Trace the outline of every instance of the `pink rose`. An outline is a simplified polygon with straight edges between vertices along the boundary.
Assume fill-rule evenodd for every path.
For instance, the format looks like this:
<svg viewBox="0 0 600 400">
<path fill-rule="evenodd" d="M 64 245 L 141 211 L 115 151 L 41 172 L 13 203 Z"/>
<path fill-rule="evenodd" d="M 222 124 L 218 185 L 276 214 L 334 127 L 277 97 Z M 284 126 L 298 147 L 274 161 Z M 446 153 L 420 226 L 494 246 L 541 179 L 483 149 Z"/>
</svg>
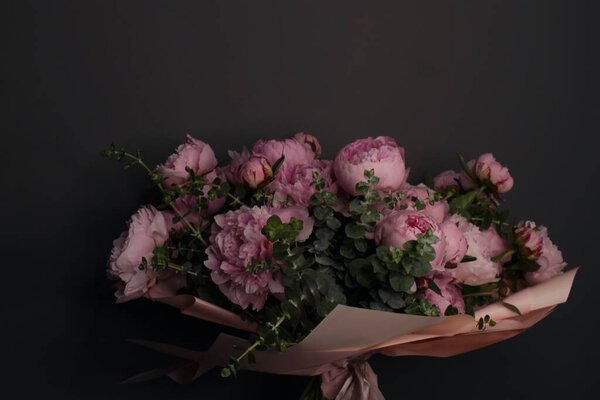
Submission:
<svg viewBox="0 0 600 400">
<path fill-rule="evenodd" d="M 451 273 L 445 272 L 436 272 L 433 276 L 433 280 L 440 290 L 441 295 L 429 288 L 425 290 L 425 292 L 419 297 L 426 299 L 440 310 L 440 314 L 442 317 L 449 306 L 455 307 L 459 313 L 465 313 L 464 301 L 462 295 L 461 290 L 457 285 L 453 283 L 453 278 Z"/>
<path fill-rule="evenodd" d="M 347 145 L 337 154 L 334 163 L 334 170 L 337 181 L 341 188 L 350 194 L 357 195 L 355 185 L 365 180 L 364 171 L 374 170 L 375 176 L 379 178 L 379 183 L 373 186 L 372 190 L 395 191 L 399 190 L 405 181 L 406 170 L 404 159 L 404 149 L 398 146 L 393 138 L 380 136 L 375 138 L 361 139 Z"/>
<path fill-rule="evenodd" d="M 436 201 L 433 205 L 429 203 L 435 197 L 435 192 L 423 184 L 415 186 L 405 183 L 400 190 L 407 198 L 399 204 L 402 205 L 407 206 L 407 210 L 416 210 L 415 199 L 419 200 L 425 204 L 425 208 L 421 211 L 425 214 L 433 218 L 438 223 L 442 223 L 448 215 L 449 206 L 446 200 Z"/>
<path fill-rule="evenodd" d="M 304 221 L 304 228 L 299 236 L 299 240 L 309 236 L 312 229 L 312 220 L 308 216 L 307 210 L 298 208 L 271 210 L 266 207 L 243 207 L 239 209 L 215 216 L 210 239 L 210 244 L 206 251 L 208 258 L 204 265 L 212 271 L 211 278 L 225 296 L 231 301 L 244 309 L 251 305 L 254 311 L 262 309 L 269 294 L 280 294 L 285 292 L 279 276 L 262 262 L 271 262 L 272 244 L 261 232 L 270 216 L 276 213 L 284 222 L 288 222 L 293 216 Z"/>
<path fill-rule="evenodd" d="M 317 172 L 320 179 L 325 180 L 325 190 L 332 193 L 337 193 L 338 189 L 333 177 L 332 162 L 324 160 L 314 160 L 312 163 L 303 165 L 283 165 L 274 176 L 273 181 L 266 187 L 267 191 L 274 194 L 276 203 L 302 206 L 306 207 L 310 205 L 310 198 L 317 191 L 312 184 L 313 180 L 313 172 Z"/>
<path fill-rule="evenodd" d="M 442 191 L 449 187 L 461 187 L 465 190 L 471 190 L 477 187 L 476 183 L 463 171 L 459 172 L 449 170 L 442 172 L 433 178 L 434 187 L 436 191 Z M 474 164 L 474 160 L 472 160 L 466 164 L 472 168 Z"/>
<path fill-rule="evenodd" d="M 477 258 L 476 260 L 458 264 L 457 268 L 453 270 L 457 281 L 469 285 L 475 286 L 498 281 L 502 266 L 501 261 L 497 262 L 492 261 L 491 259 L 503 253 L 508 249 L 508 245 L 505 240 L 501 237 L 493 227 L 483 231 L 463 218 L 458 216 L 454 216 L 449 220 L 458 222 L 458 226 L 467 242 L 467 255 Z"/>
<path fill-rule="evenodd" d="M 488 181 L 497 188 L 498 193 L 504 193 L 509 191 L 513 186 L 513 179 L 509 172 L 508 168 L 500 164 L 491 153 L 485 153 L 478 157 L 474 164 L 474 171 L 476 176 L 482 181 Z"/>
<path fill-rule="evenodd" d="M 318 140 L 315 136 L 301 132 L 294 134 L 293 138 L 299 142 L 308 146 L 314 153 L 317 158 L 321 156 L 321 146 Z"/>
<path fill-rule="evenodd" d="M 519 249 L 521 254 L 526 258 L 532 260 L 537 260 L 542 254 L 544 242 L 544 238 L 540 230 L 536 230 L 535 224 L 529 221 L 524 222 L 520 222 L 515 230 L 515 240 Z"/>
<path fill-rule="evenodd" d="M 273 174 L 271 167 L 267 158 L 261 155 L 251 155 L 239 168 L 239 180 L 252 189 L 256 189 L 267 180 L 271 178 Z"/>
<path fill-rule="evenodd" d="M 467 241 L 462 232 L 458 227 L 456 222 L 451 220 L 447 220 L 440 225 L 445 241 L 445 262 L 456 265 L 463 259 L 467 252 Z"/>
<path fill-rule="evenodd" d="M 315 154 L 309 146 L 294 139 L 290 138 L 291 139 L 277 140 L 260 140 L 256 142 L 252 150 L 252 153 L 262 155 L 269 161 L 270 165 L 274 165 L 277 160 L 284 156 L 284 164 L 295 165 L 309 164 L 315 159 Z"/>
<path fill-rule="evenodd" d="M 157 171 L 165 177 L 164 184 L 167 187 L 178 184 L 182 184 L 188 180 L 189 174 L 186 170 L 186 167 L 190 168 L 198 175 L 203 175 L 215 169 L 217 162 L 215 155 L 211 147 L 207 144 L 187 134 L 187 142 L 181 145 L 177 148 L 175 153 L 171 155 L 163 165 L 157 167 Z"/>
<path fill-rule="evenodd" d="M 432 269 L 437 270 L 444 270 L 445 242 L 442 231 L 437 223 L 430 217 L 420 212 L 412 211 L 392 211 L 381 219 L 375 227 L 374 238 L 377 244 L 402 249 L 404 245 L 407 241 L 416 240 L 418 234 L 424 233 L 428 230 L 432 230 L 433 235 L 439 239 L 433 246 L 437 257 L 431 263 Z"/>
<path fill-rule="evenodd" d="M 173 294 L 185 285 L 185 277 L 172 271 L 156 271 L 150 268 L 140 269 L 144 258 L 150 263 L 155 248 L 164 244 L 169 238 L 170 223 L 163 213 L 150 206 L 140 208 L 131 218 L 128 231 L 123 233 L 114 243 L 109 262 L 109 274 L 120 280 L 116 294 L 117 302 L 124 302 L 146 295 L 150 297 L 159 297 Z"/>
<path fill-rule="evenodd" d="M 548 236 L 547 228 L 542 226 L 538 229 L 543 239 L 543 245 L 541 255 L 536 261 L 540 266 L 538 271 L 527 273 L 525 277 L 529 284 L 533 285 L 538 284 L 561 274 L 567 264 L 564 262 L 561 251 L 553 243 Z"/>
</svg>

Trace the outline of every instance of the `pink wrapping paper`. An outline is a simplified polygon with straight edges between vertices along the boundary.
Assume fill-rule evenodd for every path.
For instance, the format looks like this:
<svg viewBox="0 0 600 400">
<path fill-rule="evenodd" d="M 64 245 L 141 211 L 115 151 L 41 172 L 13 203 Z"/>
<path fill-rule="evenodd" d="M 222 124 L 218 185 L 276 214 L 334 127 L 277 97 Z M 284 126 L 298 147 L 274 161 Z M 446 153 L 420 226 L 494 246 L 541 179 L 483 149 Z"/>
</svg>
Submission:
<svg viewBox="0 0 600 400">
<path fill-rule="evenodd" d="M 325 376 L 351 360 L 365 360 L 375 352 L 390 356 L 415 355 L 438 357 L 447 357 L 481 348 L 510 338 L 529 328 L 544 318 L 558 305 L 567 300 L 577 269 L 575 268 L 546 282 L 527 288 L 504 299 L 503 302 L 512 304 L 520 310 L 522 315 L 518 315 L 499 302 L 487 306 L 477 311 L 475 318 L 468 315 L 459 315 L 444 317 L 427 317 L 385 312 L 338 305 L 304 340 L 282 353 L 272 350 L 255 352 L 257 363 L 250 365 L 242 363 L 243 369 L 277 374 L 296 375 L 320 375 Z M 179 382 L 194 379 L 212 367 L 226 365 L 230 357 L 240 355 L 240 348 L 245 348 L 249 343 L 245 340 L 231 335 L 221 334 L 207 352 L 197 352 L 151 342 L 140 343 L 157 350 L 189 361 L 179 369 L 163 371 L 162 375 L 167 375 Z M 251 331 L 256 327 L 233 313 L 191 296 L 176 296 L 158 300 L 164 303 L 177 307 L 185 314 L 242 330 Z M 476 320 L 488 314 L 497 324 L 482 331 L 477 330 Z M 356 374 L 365 373 L 360 382 L 367 383 L 373 380 L 372 369 L 360 365 L 355 368 Z M 135 381 L 152 378 L 159 372 L 151 371 L 131 379 Z M 360 386 L 345 380 L 344 390 L 359 390 Z M 324 383 L 323 391 L 333 388 Z M 376 394 L 360 398 L 378 398 Z M 349 395 L 338 398 L 353 398 Z M 374 381 L 376 387 L 376 375 Z"/>
</svg>

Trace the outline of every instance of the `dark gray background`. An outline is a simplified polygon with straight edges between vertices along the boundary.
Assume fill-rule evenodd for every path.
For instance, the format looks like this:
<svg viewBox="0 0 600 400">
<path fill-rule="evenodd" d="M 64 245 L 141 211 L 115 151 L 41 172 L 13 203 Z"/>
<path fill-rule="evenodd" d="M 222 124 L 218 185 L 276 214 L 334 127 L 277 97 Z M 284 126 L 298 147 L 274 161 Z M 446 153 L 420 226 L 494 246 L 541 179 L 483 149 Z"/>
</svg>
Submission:
<svg viewBox="0 0 600 400">
<path fill-rule="evenodd" d="M 169 363 L 169 359 L 125 342 L 128 337 L 159 340 L 200 348 L 206 347 L 221 329 L 143 300 L 116 306 L 104 270 L 111 242 L 123 229 L 127 217 L 154 193 L 141 171 L 125 173 L 99 157 L 99 150 L 111 142 L 141 147 L 152 164 L 161 163 L 188 132 L 212 144 L 217 153 L 253 143 L 257 138 L 280 138 L 301 130 L 317 134 L 330 158 L 346 142 L 369 135 L 393 135 L 404 147 L 415 179 L 427 168 L 437 171 L 455 166 L 455 151 L 470 157 L 489 150 L 509 166 L 516 182 L 508 204 L 517 218 L 530 218 L 547 225 L 571 266 L 583 265 L 569 302 L 529 332 L 490 348 L 448 359 L 375 357 L 372 364 L 389 399 L 422 398 L 588 398 L 600 388 L 594 372 L 600 354 L 596 330 L 598 273 L 598 157 L 594 136 L 598 131 L 594 54 L 597 50 L 595 25 L 598 14 L 591 1 L 522 1 L 384 2 L 350 1 L 222 1 L 18 1 L 2 4 L 2 94 L 8 102 L 2 109 L 2 259 L 3 279 L 1 363 L 10 370 L 1 381 L 18 387 L 23 396 L 32 392 L 46 397 L 60 393 L 64 399 L 239 398 L 297 398 L 305 378 L 244 373 L 235 381 L 223 381 L 213 372 L 187 387 L 164 380 L 126 387 L 117 383 L 132 374 Z"/>
</svg>

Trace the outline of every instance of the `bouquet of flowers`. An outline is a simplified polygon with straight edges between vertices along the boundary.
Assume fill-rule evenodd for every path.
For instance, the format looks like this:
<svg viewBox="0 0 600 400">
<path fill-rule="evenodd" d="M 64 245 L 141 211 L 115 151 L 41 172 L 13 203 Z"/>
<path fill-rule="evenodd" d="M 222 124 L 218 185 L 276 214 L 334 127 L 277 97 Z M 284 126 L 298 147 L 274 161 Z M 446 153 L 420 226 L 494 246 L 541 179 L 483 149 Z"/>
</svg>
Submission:
<svg viewBox="0 0 600 400">
<path fill-rule="evenodd" d="M 118 303 L 144 297 L 179 308 L 183 313 L 248 332 L 239 337 L 222 334 L 206 353 L 153 342 L 140 343 L 186 360 L 180 366 L 147 372 L 131 378 L 130 382 L 166 375 L 179 382 L 188 382 L 219 365 L 223 378 L 235 375 L 242 369 L 313 377 L 302 397 L 306 399 L 382 399 L 376 377 L 366 361 L 371 354 L 445 356 L 462 353 L 512 337 L 542 319 L 558 304 L 566 301 L 576 270 L 566 272 L 561 252 L 550 240 L 547 229 L 530 221 L 510 222 L 508 211 L 501 207 L 503 195 L 514 186 L 509 170 L 488 153 L 467 162 L 459 155 L 460 171 L 447 170 L 416 185 L 409 184 L 403 148 L 391 137 L 362 138 L 342 148 L 333 161 L 320 159 L 321 147 L 316 137 L 300 132 L 287 140 L 260 140 L 249 150 L 229 151 L 229 161 L 219 164 L 211 146 L 190 136 L 163 164 L 151 169 L 138 152 L 112 146 L 102 152 L 105 157 L 121 162 L 126 170 L 136 165 L 145 170 L 161 194 L 162 204 L 143 206 L 130 219 L 127 230 L 114 243 L 107 274 L 116 281 Z"/>
</svg>

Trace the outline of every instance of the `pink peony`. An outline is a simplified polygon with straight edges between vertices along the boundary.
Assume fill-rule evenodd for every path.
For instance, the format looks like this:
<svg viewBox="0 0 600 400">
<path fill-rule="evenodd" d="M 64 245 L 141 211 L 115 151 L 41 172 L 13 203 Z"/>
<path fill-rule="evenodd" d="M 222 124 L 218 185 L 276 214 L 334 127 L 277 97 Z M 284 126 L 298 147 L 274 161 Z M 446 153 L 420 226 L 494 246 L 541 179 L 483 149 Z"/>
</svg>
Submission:
<svg viewBox="0 0 600 400">
<path fill-rule="evenodd" d="M 414 198 L 421 201 L 425 204 L 425 208 L 421 211 L 425 214 L 433 218 L 438 223 L 442 223 L 446 218 L 448 214 L 449 208 L 448 202 L 444 200 L 436 201 L 433 205 L 428 201 L 433 199 L 436 193 L 423 184 L 415 186 L 405 183 L 400 190 L 407 198 L 399 204 L 402 205 L 407 206 L 407 210 L 416 210 Z"/>
<path fill-rule="evenodd" d="M 324 160 L 315 160 L 311 164 L 299 165 L 283 165 L 279 171 L 275 174 L 273 181 L 266 188 L 269 192 L 274 194 L 276 203 L 303 206 L 309 206 L 311 196 L 315 193 L 316 189 L 312 184 L 313 180 L 313 172 L 317 172 L 320 179 L 325 179 L 325 190 L 332 193 L 337 193 L 338 189 L 333 177 L 332 162 Z"/>
<path fill-rule="evenodd" d="M 525 277 L 529 284 L 533 285 L 538 284 L 561 274 L 567 264 L 564 262 L 561 251 L 553 243 L 548 236 L 547 228 L 542 226 L 538 229 L 543 239 L 543 245 L 541 255 L 536 261 L 541 267 L 538 271 L 527 273 Z"/>
<path fill-rule="evenodd" d="M 187 134 L 187 142 L 181 145 L 177 148 L 175 153 L 171 155 L 163 165 L 157 167 L 157 171 L 165 177 L 164 184 L 168 187 L 186 182 L 189 176 L 186 167 L 190 168 L 198 175 L 203 175 L 215 169 L 217 162 L 215 155 L 211 147 L 207 144 Z"/>
<path fill-rule="evenodd" d="M 277 160 L 284 156 L 284 164 L 293 165 L 298 165 L 309 164 L 315 159 L 315 154 L 309 146 L 295 139 L 289 138 L 291 139 L 277 140 L 260 140 L 256 142 L 252 150 L 252 153 L 262 155 L 269 161 L 270 165 L 274 165 Z"/>
<path fill-rule="evenodd" d="M 446 309 L 450 306 L 455 307 L 459 313 L 465 313 L 464 301 L 462 295 L 461 290 L 457 285 L 453 283 L 453 278 L 451 273 L 445 272 L 436 272 L 433 276 L 433 280 L 440 290 L 441 295 L 430 289 L 426 289 L 424 293 L 420 295 L 420 297 L 426 299 L 440 310 L 440 315 L 444 316 Z"/>
<path fill-rule="evenodd" d="M 540 230 L 536 229 L 535 224 L 529 221 L 524 222 L 520 222 L 515 230 L 515 240 L 522 256 L 531 260 L 537 260 L 542 254 L 544 242 L 544 238 Z"/>
<path fill-rule="evenodd" d="M 486 153 L 479 156 L 475 162 L 473 168 L 476 176 L 482 181 L 488 181 L 497 188 L 498 193 L 504 193 L 509 191 L 513 186 L 514 181 L 509 172 L 508 168 L 500 164 L 491 153 Z"/>
<path fill-rule="evenodd" d="M 170 223 L 163 213 L 150 206 L 140 208 L 132 217 L 129 223 L 129 229 L 114 241 L 109 262 L 109 274 L 120 280 L 116 294 L 117 302 L 124 302 L 146 295 L 150 297 L 160 297 L 174 294 L 179 289 L 185 286 L 185 277 L 172 271 L 155 271 L 148 267 L 144 269 L 139 268 L 144 258 L 149 262 L 153 255 L 153 250 L 157 247 L 163 245 L 169 238 Z"/>
<path fill-rule="evenodd" d="M 309 217 L 306 209 L 295 208 L 272 210 L 266 207 L 243 207 L 239 209 L 215 216 L 210 239 L 210 244 L 206 251 L 208 258 L 204 265 L 212 271 L 211 276 L 214 283 L 218 285 L 222 293 L 231 301 L 244 309 L 251 305 L 255 311 L 262 309 L 269 294 L 282 294 L 284 290 L 279 277 L 269 267 L 265 268 L 259 263 L 271 260 L 272 244 L 261 232 L 270 216 L 277 213 L 284 222 L 288 222 L 293 216 L 304 221 L 304 228 L 298 239 L 306 239 L 312 230 L 312 221 Z"/>
<path fill-rule="evenodd" d="M 344 147 L 337 155 L 334 162 L 334 172 L 340 187 L 348 193 L 353 195 L 357 194 L 355 187 L 358 182 L 365 181 L 364 171 L 374 170 L 375 176 L 379 178 L 379 183 L 373 186 L 374 190 L 391 191 L 398 191 L 405 181 L 406 171 L 404 159 L 404 149 L 398 146 L 393 138 L 380 136 L 375 138 L 360 139 Z"/>
<path fill-rule="evenodd" d="M 301 132 L 294 134 L 293 138 L 299 142 L 304 144 L 308 146 L 314 153 L 316 157 L 320 157 L 321 153 L 321 146 L 318 140 L 315 136 Z"/>
<path fill-rule="evenodd" d="M 476 183 L 467 175 L 464 171 L 458 172 L 451 170 L 446 171 L 442 172 L 433 178 L 434 187 L 436 191 L 442 191 L 449 187 L 461 187 L 465 190 L 471 190 L 477 187 Z M 472 160 L 466 164 L 472 168 L 474 164 L 474 160 Z"/>
<path fill-rule="evenodd" d="M 463 259 L 467 251 L 467 241 L 462 232 L 458 227 L 456 222 L 451 220 L 447 220 L 440 225 L 445 241 L 445 262 L 456 265 Z"/>
<path fill-rule="evenodd" d="M 226 166 L 219 169 L 225 174 L 226 179 L 229 183 L 238 185 L 243 183 L 240 175 L 239 170 L 244 163 L 251 157 L 251 153 L 245 148 L 240 152 L 230 150 L 228 154 L 231 159 L 230 163 Z"/>
<path fill-rule="evenodd" d="M 271 167 L 267 158 L 261 155 L 252 155 L 238 168 L 239 180 L 245 184 L 248 187 L 252 189 L 256 189 L 267 180 L 271 178 L 273 174 Z"/>
<path fill-rule="evenodd" d="M 375 227 L 374 238 L 377 244 L 402 249 L 406 241 L 417 240 L 417 234 L 421 234 L 429 230 L 439 239 L 433 246 L 437 257 L 431 263 L 433 270 L 444 270 L 445 242 L 442 231 L 437 223 L 430 217 L 420 212 L 412 211 L 392 211 L 381 219 Z"/>
<path fill-rule="evenodd" d="M 495 262 L 490 259 L 503 253 L 508 249 L 508 245 L 505 240 L 501 237 L 493 227 L 483 231 L 460 216 L 454 216 L 449 220 L 458 222 L 458 227 L 462 231 L 467 243 L 467 255 L 477 258 L 476 260 L 458 264 L 457 268 L 453 270 L 457 281 L 469 285 L 475 286 L 497 281 L 502 267 L 501 262 Z"/>
</svg>

